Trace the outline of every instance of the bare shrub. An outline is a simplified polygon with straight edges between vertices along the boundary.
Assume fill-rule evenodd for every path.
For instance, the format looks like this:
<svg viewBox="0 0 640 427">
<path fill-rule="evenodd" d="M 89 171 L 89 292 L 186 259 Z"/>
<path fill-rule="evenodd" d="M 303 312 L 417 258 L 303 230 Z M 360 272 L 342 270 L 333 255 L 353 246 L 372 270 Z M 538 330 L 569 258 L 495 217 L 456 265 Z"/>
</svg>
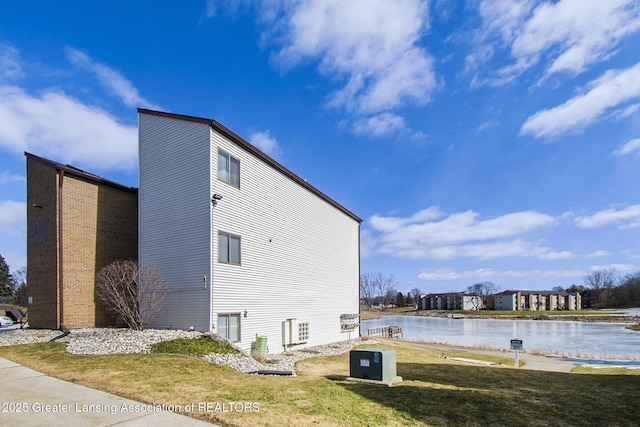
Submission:
<svg viewBox="0 0 640 427">
<path fill-rule="evenodd" d="M 108 312 L 120 316 L 129 327 L 136 330 L 144 330 L 163 306 L 168 293 L 168 284 L 155 269 L 143 265 L 139 266 L 137 262 L 128 260 L 126 261 L 116 261 L 101 269 L 97 276 L 96 285 L 96 293 Z"/>
</svg>

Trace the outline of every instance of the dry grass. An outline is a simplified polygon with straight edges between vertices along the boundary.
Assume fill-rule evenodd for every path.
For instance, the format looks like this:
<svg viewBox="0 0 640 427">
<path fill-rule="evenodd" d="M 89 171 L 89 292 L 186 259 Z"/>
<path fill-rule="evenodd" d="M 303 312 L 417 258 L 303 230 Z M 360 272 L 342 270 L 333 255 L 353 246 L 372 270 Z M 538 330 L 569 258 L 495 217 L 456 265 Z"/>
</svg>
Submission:
<svg viewBox="0 0 640 427">
<path fill-rule="evenodd" d="M 429 425 L 446 426 L 469 425 L 541 426 L 608 425 L 640 425 L 640 384 L 633 375 L 573 374 L 539 372 L 498 367 L 473 366 L 441 358 L 441 350 L 411 347 L 400 342 L 386 341 L 377 347 L 396 350 L 398 375 L 404 377 L 404 382 L 392 388 L 364 384 L 346 380 L 349 373 L 349 355 L 308 359 L 297 363 L 298 377 L 270 377 L 243 375 L 227 367 L 215 365 L 194 357 L 162 354 L 82 356 L 66 354 L 62 343 L 50 343 L 0 348 L 0 356 L 54 376 L 148 403 L 182 405 L 201 402 L 210 403 L 242 402 L 257 403 L 259 411 L 212 413 L 199 413 L 202 418 L 229 426 L 297 426 L 304 425 L 341 426 Z"/>
</svg>

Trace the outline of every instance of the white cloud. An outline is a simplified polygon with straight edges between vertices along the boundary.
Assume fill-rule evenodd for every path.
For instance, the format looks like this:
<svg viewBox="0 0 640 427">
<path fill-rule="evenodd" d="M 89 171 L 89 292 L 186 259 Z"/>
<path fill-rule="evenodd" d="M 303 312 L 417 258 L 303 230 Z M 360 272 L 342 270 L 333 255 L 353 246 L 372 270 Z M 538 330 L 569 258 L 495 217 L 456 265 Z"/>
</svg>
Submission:
<svg viewBox="0 0 640 427">
<path fill-rule="evenodd" d="M 475 51 L 466 58 L 467 71 L 477 69 L 496 56 L 495 51 L 501 49 L 509 51 L 514 62 L 500 69 L 494 78 L 474 78 L 475 83 L 498 85 L 506 84 L 536 64 L 543 62 L 543 79 L 555 73 L 579 74 L 594 64 L 607 60 L 615 53 L 620 42 L 640 29 L 640 5 L 634 0 L 566 0 L 552 1 L 516 0 L 482 0 L 479 5 L 479 11 L 482 21 L 478 45 Z"/>
<path fill-rule="evenodd" d="M 11 200 L 0 202 L 0 234 L 7 236 L 18 237 L 24 236 L 26 233 L 26 202 L 18 202 Z"/>
<path fill-rule="evenodd" d="M 612 154 L 618 156 L 624 156 L 630 154 L 634 152 L 640 152 L 640 138 L 636 138 L 629 141 L 625 144 L 619 149 L 614 151 Z"/>
<path fill-rule="evenodd" d="M 124 77 L 119 71 L 115 70 L 104 64 L 93 60 L 86 54 L 73 48 L 67 47 L 66 52 L 68 58 L 71 63 L 86 71 L 93 73 L 108 94 L 119 99 L 122 103 L 128 107 L 138 107 L 154 109 L 160 109 L 160 107 L 152 103 L 141 97 L 138 91 L 131 82 Z"/>
<path fill-rule="evenodd" d="M 270 131 L 267 130 L 262 132 L 255 132 L 251 133 L 249 137 L 249 141 L 258 148 L 270 156 L 276 158 L 280 156 L 282 152 L 276 139 L 270 135 Z"/>
<path fill-rule="evenodd" d="M 530 134 L 537 138 L 544 137 L 552 137 L 570 131 L 583 129 L 595 121 L 607 110 L 632 99 L 640 97 L 640 62 L 629 69 L 608 71 L 602 76 L 588 84 L 587 92 L 576 96 L 563 104 L 553 108 L 540 111 L 529 117 L 521 127 L 520 134 Z"/>
<path fill-rule="evenodd" d="M 431 247 L 425 246 L 416 246 L 408 248 L 381 248 L 380 253 L 389 255 L 400 258 L 414 259 L 449 260 L 463 258 L 472 258 L 476 260 L 486 260 L 502 258 L 538 256 L 539 257 L 550 251 L 550 249 L 519 239 L 509 241 L 474 244 L 448 245 Z"/>
<path fill-rule="evenodd" d="M 539 277 L 574 278 L 584 276 L 587 270 L 496 270 L 489 268 L 464 271 L 458 271 L 451 269 L 436 269 L 423 271 L 417 277 L 422 280 L 438 281 L 468 279 L 477 279 L 495 277 L 509 277 L 516 278 Z"/>
<path fill-rule="evenodd" d="M 635 0 L 563 0 L 555 2 L 545 2 L 536 7 L 531 17 L 513 43 L 512 50 L 514 57 L 537 57 L 547 51 L 551 59 L 545 74 L 549 75 L 558 72 L 567 72 L 574 75 L 583 71 L 592 63 L 606 59 L 612 54 L 617 44 L 625 37 L 640 29 L 640 7 Z"/>
<path fill-rule="evenodd" d="M 22 68 L 20 62 L 18 50 L 11 46 L 0 44 L 0 82 L 11 80 L 21 77 L 23 74 Z"/>
<path fill-rule="evenodd" d="M 637 112 L 640 111 L 640 103 L 636 103 L 625 107 L 624 109 L 613 112 L 612 115 L 614 117 L 625 119 L 633 115 Z"/>
<path fill-rule="evenodd" d="M 0 123 L 11 123 L 11 126 L 0 126 L 0 146 L 16 153 L 27 151 L 40 155 L 48 156 L 58 161 L 71 163 L 97 170 L 116 169 L 126 171 L 134 171 L 137 165 L 137 126 L 124 125 L 108 113 L 96 107 L 89 106 L 62 93 L 49 91 L 37 96 L 33 96 L 14 86 L 0 86 Z"/>
<path fill-rule="evenodd" d="M 637 267 L 633 265 L 625 264 L 610 264 L 612 265 L 601 266 L 595 265 L 584 269 L 564 270 L 496 270 L 489 268 L 483 268 L 475 270 L 457 271 L 453 269 L 432 269 L 421 272 L 418 276 L 419 279 L 430 281 L 442 281 L 466 279 L 480 279 L 504 277 L 517 278 L 543 277 L 560 278 L 582 278 L 591 271 L 599 270 L 612 269 L 623 272 L 628 271 L 634 271 Z"/>
<path fill-rule="evenodd" d="M 352 129 L 356 134 L 368 134 L 374 136 L 385 136 L 403 131 L 407 127 L 404 118 L 392 113 L 383 113 L 363 118 L 357 119 L 353 122 Z"/>
<path fill-rule="evenodd" d="M 347 2 L 339 0 L 301 0 L 279 3 L 267 2 L 264 16 L 277 17 L 270 27 L 277 28 L 270 37 L 283 46 L 273 57 L 274 63 L 285 70 L 309 60 L 319 61 L 319 71 L 337 81 L 343 80 L 345 85 L 330 96 L 329 105 L 342 108 L 353 115 L 356 123 L 353 128 L 357 133 L 370 129 L 373 134 L 392 131 L 397 128 L 405 126 L 403 120 L 398 120 L 397 115 L 380 116 L 408 104 L 423 105 L 427 103 L 437 86 L 432 57 L 417 43 L 428 28 L 428 5 L 426 1 L 416 0 L 401 0 L 390 2 L 383 0 L 355 0 Z M 366 123 L 373 120 L 378 123 Z"/>
<path fill-rule="evenodd" d="M 26 177 L 23 175 L 18 175 L 11 173 L 0 173 L 0 185 L 14 184 L 19 183 L 26 183 Z"/>
<path fill-rule="evenodd" d="M 588 271 L 609 270 L 619 271 L 621 272 L 637 270 L 638 266 L 627 264 L 610 264 L 606 265 L 596 265 L 588 267 Z"/>
<path fill-rule="evenodd" d="M 564 251 L 558 252 L 552 251 L 554 252 L 549 252 L 538 256 L 539 259 L 544 260 L 562 260 L 571 258 L 575 257 L 573 253 L 569 251 Z"/>
<path fill-rule="evenodd" d="M 360 235 L 360 255 L 362 259 L 366 259 L 370 257 L 373 253 L 375 249 L 376 243 L 375 239 L 372 234 L 371 230 L 366 229 L 362 229 Z"/>
<path fill-rule="evenodd" d="M 613 223 L 618 224 L 618 228 L 621 229 L 635 228 L 640 227 L 640 204 L 628 206 L 622 209 L 615 209 L 613 208 L 602 210 L 591 216 L 580 216 L 575 218 L 575 225 L 581 228 L 598 228 Z"/>
<path fill-rule="evenodd" d="M 554 251 L 536 243 L 528 242 L 518 237 L 530 231 L 555 224 L 556 220 L 551 216 L 531 211 L 518 212 L 484 220 L 477 219 L 480 215 L 472 211 L 451 214 L 447 216 L 436 207 L 431 207 L 406 218 L 374 215 L 369 219 L 368 224 L 374 234 L 376 245 L 374 253 L 409 259 L 433 259 L 440 260 L 464 257 L 478 259 L 492 259 L 506 257 L 543 256 Z"/>
<path fill-rule="evenodd" d="M 216 9 L 217 11 L 216 4 L 216 0 L 207 0 L 206 2 L 205 11 L 202 18 L 201 17 L 201 21 L 207 19 L 214 17 L 216 14 Z"/>
<path fill-rule="evenodd" d="M 517 235 L 537 228 L 553 224 L 556 220 L 548 215 L 530 211 L 517 212 L 485 220 L 478 220 L 479 214 L 470 210 L 465 212 L 451 214 L 440 221 L 433 221 L 439 212 L 437 206 L 421 211 L 408 218 L 383 217 L 375 215 L 368 221 L 375 230 L 388 232 L 387 238 L 391 240 L 410 238 L 432 243 L 451 243 L 509 237 Z"/>
<path fill-rule="evenodd" d="M 596 258 L 603 257 L 611 255 L 611 253 L 607 251 L 603 250 L 598 250 L 584 256 L 587 258 Z"/>
</svg>

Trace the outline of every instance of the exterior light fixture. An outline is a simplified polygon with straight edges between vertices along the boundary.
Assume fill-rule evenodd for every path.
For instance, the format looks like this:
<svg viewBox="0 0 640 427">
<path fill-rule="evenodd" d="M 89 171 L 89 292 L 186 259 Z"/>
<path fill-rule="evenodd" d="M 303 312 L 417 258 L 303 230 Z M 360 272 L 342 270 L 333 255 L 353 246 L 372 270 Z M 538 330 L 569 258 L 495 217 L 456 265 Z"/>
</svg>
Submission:
<svg viewBox="0 0 640 427">
<path fill-rule="evenodd" d="M 217 206 L 218 201 L 222 199 L 224 197 L 221 195 L 216 193 L 214 194 L 213 195 L 211 201 L 212 202 L 212 206 Z"/>
<path fill-rule="evenodd" d="M 33 203 L 32 207 L 41 209 L 43 207 L 39 204 L 35 203 Z"/>
</svg>

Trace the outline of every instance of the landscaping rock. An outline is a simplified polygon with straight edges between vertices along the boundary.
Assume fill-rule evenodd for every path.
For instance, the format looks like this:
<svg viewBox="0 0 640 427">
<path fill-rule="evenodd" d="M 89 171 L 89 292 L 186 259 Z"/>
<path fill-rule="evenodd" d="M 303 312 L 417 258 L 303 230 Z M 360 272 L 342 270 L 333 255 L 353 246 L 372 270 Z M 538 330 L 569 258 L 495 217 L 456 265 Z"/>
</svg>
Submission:
<svg viewBox="0 0 640 427">
<path fill-rule="evenodd" d="M 185 338 L 190 339 L 206 335 L 200 332 L 190 331 L 149 329 L 141 331 L 119 328 L 87 328 L 71 330 L 69 335 L 60 337 L 62 333 L 58 330 L 30 329 L 9 331 L 0 334 L 0 346 L 27 344 L 50 341 L 54 338 L 61 337 L 55 341 L 67 343 L 66 349 L 67 353 L 82 355 L 115 354 L 149 353 L 151 345 L 159 342 Z M 282 375 L 285 373 L 295 375 L 294 365 L 297 361 L 313 357 L 338 355 L 347 352 L 360 343 L 360 339 L 344 341 L 277 354 L 266 354 L 263 364 L 244 353 L 232 354 L 211 354 L 201 357 L 214 363 L 228 366 L 240 372 L 246 373 Z"/>
</svg>

